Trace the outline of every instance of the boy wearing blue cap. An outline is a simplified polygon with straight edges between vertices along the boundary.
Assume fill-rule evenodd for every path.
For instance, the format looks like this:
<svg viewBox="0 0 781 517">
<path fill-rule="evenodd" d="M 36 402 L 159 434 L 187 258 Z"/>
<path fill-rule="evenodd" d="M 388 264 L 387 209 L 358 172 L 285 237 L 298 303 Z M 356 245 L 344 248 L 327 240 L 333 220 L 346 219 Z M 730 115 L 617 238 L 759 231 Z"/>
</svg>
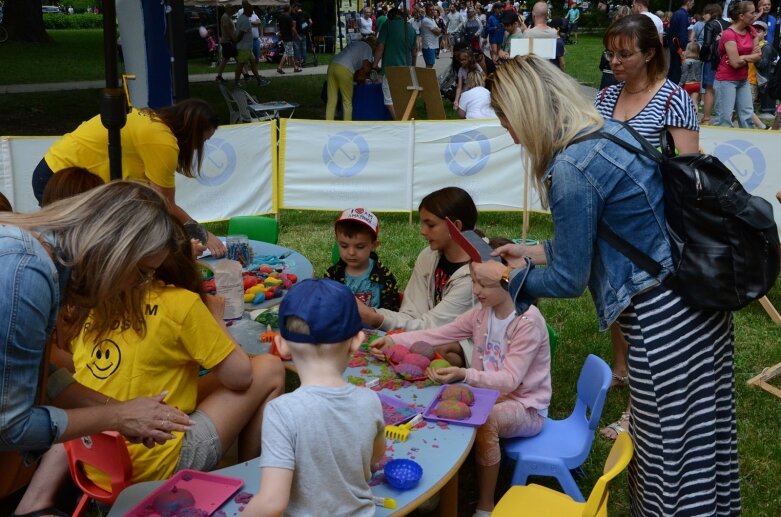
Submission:
<svg viewBox="0 0 781 517">
<path fill-rule="evenodd" d="M 293 286 L 284 297 L 279 309 L 280 335 L 276 339 L 276 345 L 282 354 L 293 358 L 301 383 L 299 388 L 268 403 L 264 411 L 260 465 L 262 470 L 260 491 L 248 504 L 242 515 L 335 515 L 368 516 L 376 513 L 370 488 L 371 466 L 379 462 L 385 451 L 384 424 L 381 403 L 373 391 L 347 383 L 342 377 L 349 359 L 364 340 L 362 324 L 352 292 L 344 284 L 328 279 L 309 279 Z"/>
</svg>

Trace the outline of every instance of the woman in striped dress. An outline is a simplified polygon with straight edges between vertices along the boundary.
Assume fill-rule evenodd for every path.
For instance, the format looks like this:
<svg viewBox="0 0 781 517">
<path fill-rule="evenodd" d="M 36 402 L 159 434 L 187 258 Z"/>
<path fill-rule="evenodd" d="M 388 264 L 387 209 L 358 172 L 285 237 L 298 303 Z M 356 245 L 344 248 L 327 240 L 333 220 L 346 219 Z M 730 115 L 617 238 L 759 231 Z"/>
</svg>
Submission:
<svg viewBox="0 0 781 517">
<path fill-rule="evenodd" d="M 604 35 L 605 57 L 610 63 L 618 83 L 603 89 L 595 96 L 594 104 L 603 117 L 625 121 L 642 135 L 655 147 L 660 147 L 662 134 L 668 131 L 681 153 L 697 153 L 699 145 L 699 127 L 696 107 L 683 89 L 666 78 L 665 54 L 653 23 L 646 15 L 636 14 L 617 19 Z M 628 344 L 618 324 L 614 323 L 610 328 L 613 351 L 613 387 L 626 385 L 628 381 Z M 617 421 L 602 429 L 601 435 L 613 441 L 619 433 L 628 430 L 630 412 L 628 408 Z"/>
<path fill-rule="evenodd" d="M 543 59 L 530 55 L 516 58 L 497 70 L 492 86 L 492 104 L 503 126 L 524 149 L 526 165 L 553 217 L 554 239 L 533 246 L 509 245 L 496 250 L 512 267 L 493 261 L 473 265 L 474 279 L 484 285 L 505 285 L 520 310 L 537 297 L 565 298 L 578 296 L 588 287 L 594 301 L 601 331 L 617 320 L 630 346 L 629 374 L 635 454 L 629 473 L 632 515 L 732 515 L 740 512 L 733 371 L 733 339 L 730 313 L 703 312 L 688 307 L 677 295 L 660 284 L 673 268 L 664 216 L 662 180 L 657 163 L 604 138 L 576 140 L 600 130 L 639 146 L 629 131 L 616 121 L 604 119 L 582 95 L 574 80 Z M 597 236 L 597 227 L 602 223 L 663 266 L 658 276 L 651 276 Z M 625 63 L 634 57 L 644 61 L 652 53 L 633 46 L 616 48 Z"/>
</svg>

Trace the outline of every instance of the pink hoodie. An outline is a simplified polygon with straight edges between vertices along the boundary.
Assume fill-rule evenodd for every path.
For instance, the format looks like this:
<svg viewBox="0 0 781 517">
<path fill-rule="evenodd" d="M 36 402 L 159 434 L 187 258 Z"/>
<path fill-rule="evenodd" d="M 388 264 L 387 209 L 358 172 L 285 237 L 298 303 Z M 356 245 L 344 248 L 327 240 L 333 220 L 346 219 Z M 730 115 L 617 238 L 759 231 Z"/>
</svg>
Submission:
<svg viewBox="0 0 781 517">
<path fill-rule="evenodd" d="M 545 411 L 549 406 L 551 397 L 550 354 L 548 331 L 544 319 L 536 306 L 531 306 L 524 314 L 513 319 L 507 327 L 505 340 L 502 344 L 503 363 L 498 371 L 483 372 L 483 358 L 488 332 L 488 326 L 492 310 L 479 307 L 466 312 L 451 323 L 429 330 L 422 330 L 395 334 L 391 337 L 395 343 L 408 347 L 418 341 L 423 341 L 435 346 L 469 338 L 473 339 L 472 367 L 466 369 L 466 383 L 478 387 L 498 390 L 505 397 L 521 402 L 525 407 Z"/>
</svg>

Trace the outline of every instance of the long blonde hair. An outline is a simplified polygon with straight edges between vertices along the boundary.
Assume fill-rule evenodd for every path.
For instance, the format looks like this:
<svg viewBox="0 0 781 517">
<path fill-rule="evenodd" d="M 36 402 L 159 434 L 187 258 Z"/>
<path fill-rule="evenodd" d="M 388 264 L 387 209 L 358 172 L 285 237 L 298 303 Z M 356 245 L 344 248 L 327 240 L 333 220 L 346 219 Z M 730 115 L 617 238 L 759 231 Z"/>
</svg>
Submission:
<svg viewBox="0 0 781 517">
<path fill-rule="evenodd" d="M 604 125 L 603 119 L 582 91 L 580 85 L 550 62 L 533 54 L 516 57 L 497 69 L 492 81 L 491 103 L 497 115 L 509 124 L 524 149 L 525 166 L 532 176 L 543 205 L 547 207 L 547 189 L 541 180 L 553 157 L 568 145 L 578 133 L 596 131 Z"/>
<path fill-rule="evenodd" d="M 92 310 L 93 323 L 89 331 L 97 338 L 103 337 L 117 321 L 128 324 L 142 335 L 145 330 L 143 311 L 146 287 L 139 287 L 119 290 L 116 283 L 139 276 L 138 263 L 144 258 L 176 249 L 183 236 L 171 216 L 166 201 L 156 191 L 141 183 L 132 181 L 116 181 L 93 189 L 83 194 L 56 202 L 35 213 L 27 214 L 0 214 L 0 224 L 10 224 L 29 231 L 53 234 L 55 242 L 55 260 L 71 269 L 63 303 Z"/>
</svg>

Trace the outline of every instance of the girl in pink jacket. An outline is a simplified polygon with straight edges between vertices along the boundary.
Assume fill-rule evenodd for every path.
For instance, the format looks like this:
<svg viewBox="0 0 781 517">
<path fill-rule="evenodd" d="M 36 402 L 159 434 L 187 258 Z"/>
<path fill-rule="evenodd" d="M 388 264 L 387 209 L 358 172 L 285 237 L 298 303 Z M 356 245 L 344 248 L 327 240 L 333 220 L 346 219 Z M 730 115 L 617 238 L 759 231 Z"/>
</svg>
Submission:
<svg viewBox="0 0 781 517">
<path fill-rule="evenodd" d="M 429 378 L 437 382 L 444 383 L 465 382 L 471 386 L 499 390 L 500 395 L 485 424 L 477 429 L 476 458 L 479 481 L 479 497 L 476 515 L 489 515 L 494 506 L 494 494 L 501 456 L 499 438 L 535 436 L 541 430 L 551 398 L 550 353 L 548 333 L 544 319 L 536 306 L 531 305 L 525 313 L 517 315 L 510 294 L 498 284 L 491 286 L 479 284 L 472 273 L 472 292 L 482 305 L 463 314 L 451 323 L 434 329 L 409 332 L 382 337 L 372 343 L 372 354 L 384 359 L 384 352 L 396 343 L 409 347 L 420 340 L 436 346 L 464 339 L 472 339 L 474 343 L 470 368 L 451 367 L 428 371 Z"/>
</svg>

